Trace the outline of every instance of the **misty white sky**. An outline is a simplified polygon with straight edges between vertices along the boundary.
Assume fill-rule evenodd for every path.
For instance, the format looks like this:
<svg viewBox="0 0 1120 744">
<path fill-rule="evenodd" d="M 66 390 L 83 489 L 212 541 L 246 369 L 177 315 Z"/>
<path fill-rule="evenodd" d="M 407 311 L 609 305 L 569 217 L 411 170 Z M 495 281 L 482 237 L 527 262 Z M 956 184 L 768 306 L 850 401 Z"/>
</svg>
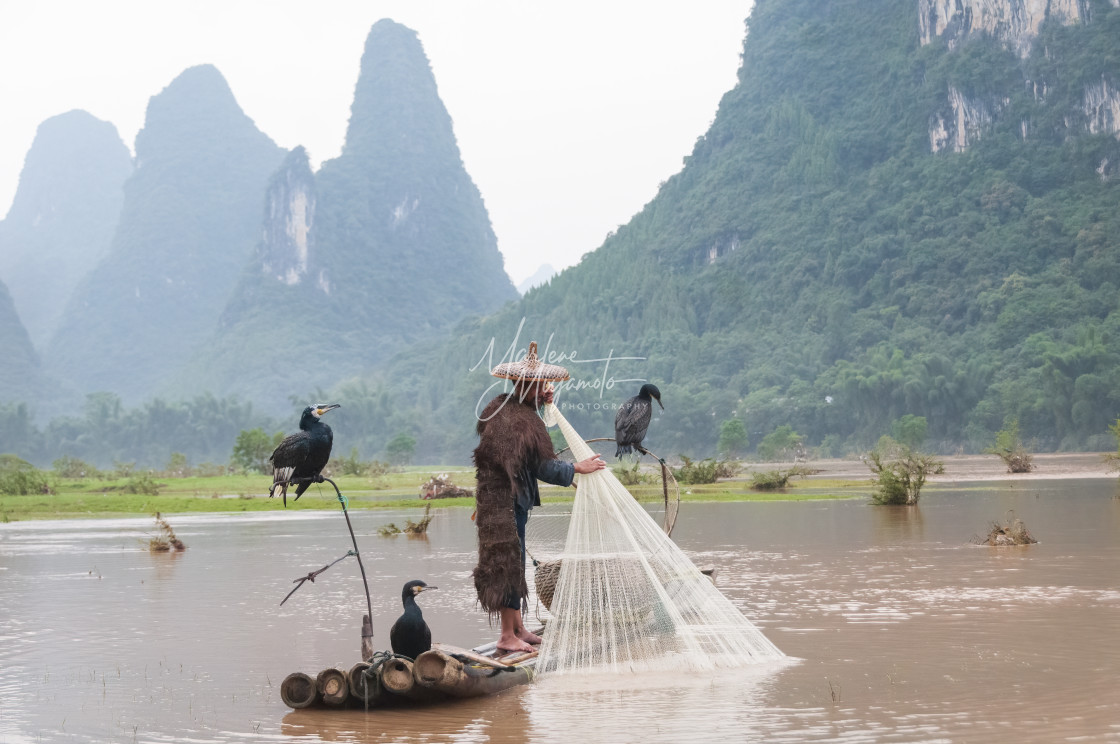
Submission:
<svg viewBox="0 0 1120 744">
<path fill-rule="evenodd" d="M 243 110 L 281 147 L 306 146 L 315 165 L 340 153 L 365 38 L 374 22 L 386 16 L 417 31 L 432 66 L 441 97 L 450 114 L 465 166 L 483 194 L 511 278 L 518 283 L 545 262 L 562 269 L 600 245 L 607 232 L 626 222 L 655 195 L 659 183 L 680 170 L 683 158 L 709 126 L 722 95 L 734 86 L 751 0 L 706 0 L 696 3 L 649 0 L 548 1 L 502 0 L 329 0 L 314 3 L 291 0 L 39 0 L 23 2 L 0 0 L 0 214 L 6 214 L 39 122 L 77 107 L 114 124 L 130 148 L 141 126 L 148 100 L 188 66 L 211 62 L 223 73 Z"/>
</svg>

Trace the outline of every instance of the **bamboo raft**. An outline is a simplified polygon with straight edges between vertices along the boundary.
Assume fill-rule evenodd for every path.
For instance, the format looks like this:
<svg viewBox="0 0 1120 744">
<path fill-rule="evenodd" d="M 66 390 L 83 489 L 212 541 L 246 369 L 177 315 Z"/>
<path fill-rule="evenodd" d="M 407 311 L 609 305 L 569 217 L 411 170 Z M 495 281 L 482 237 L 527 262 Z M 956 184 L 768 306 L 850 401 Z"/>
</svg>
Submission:
<svg viewBox="0 0 1120 744">
<path fill-rule="evenodd" d="M 413 660 L 402 656 L 373 654 L 370 661 L 359 662 L 346 671 L 335 668 L 324 669 L 314 676 L 299 672 L 290 673 L 282 683 L 280 693 L 284 703 L 294 709 L 313 707 L 338 708 L 381 708 L 412 704 L 432 703 L 454 698 L 467 698 L 494 694 L 532 681 L 538 651 L 499 655 L 495 642 L 470 650 L 435 642 L 431 649 Z"/>
</svg>

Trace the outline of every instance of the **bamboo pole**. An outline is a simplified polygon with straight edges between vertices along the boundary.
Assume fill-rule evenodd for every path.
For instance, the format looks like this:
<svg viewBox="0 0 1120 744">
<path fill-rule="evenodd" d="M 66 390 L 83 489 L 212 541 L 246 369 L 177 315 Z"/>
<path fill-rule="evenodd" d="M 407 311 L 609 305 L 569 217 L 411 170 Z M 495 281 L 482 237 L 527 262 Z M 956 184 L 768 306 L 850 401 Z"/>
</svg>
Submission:
<svg viewBox="0 0 1120 744">
<path fill-rule="evenodd" d="M 362 661 L 368 661 L 373 657 L 373 642 L 372 644 L 373 634 L 371 618 L 369 614 L 363 615 L 360 652 Z"/>
</svg>

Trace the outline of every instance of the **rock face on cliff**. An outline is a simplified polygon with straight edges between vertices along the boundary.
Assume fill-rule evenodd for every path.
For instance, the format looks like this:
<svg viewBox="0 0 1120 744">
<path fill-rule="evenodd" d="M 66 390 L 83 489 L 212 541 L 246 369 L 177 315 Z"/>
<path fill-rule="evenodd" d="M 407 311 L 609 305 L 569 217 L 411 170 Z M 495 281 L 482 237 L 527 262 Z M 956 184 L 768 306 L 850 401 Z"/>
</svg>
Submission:
<svg viewBox="0 0 1120 744">
<path fill-rule="evenodd" d="M 271 177 L 265 197 L 265 208 L 263 238 L 258 247 L 257 262 L 262 274 L 268 278 L 289 286 L 299 284 L 306 280 L 311 262 L 310 234 L 316 207 L 315 182 L 304 147 L 297 147 L 288 154 L 278 172 Z"/>
<path fill-rule="evenodd" d="M 289 395 L 302 395 L 371 367 L 408 344 L 431 337 L 470 315 L 490 312 L 518 295 L 506 273 L 481 195 L 462 164 L 450 117 L 439 97 L 429 63 L 414 31 L 385 19 L 374 25 L 367 39 L 343 152 L 313 176 L 301 147 L 293 151 L 270 180 L 257 250 L 232 294 L 216 333 L 202 348 L 178 384 L 181 389 L 207 389 L 219 394 L 237 393 L 275 408 L 287 407 Z"/>
<path fill-rule="evenodd" d="M 929 137 L 931 151 L 962 152 L 990 131 L 997 122 L 1006 116 L 1019 116 L 1019 137 L 1026 139 L 1037 135 L 1030 116 L 1023 116 L 1023 107 L 1013 105 L 1023 90 L 1029 90 L 1036 103 L 1054 104 L 1054 81 L 1046 78 L 1056 70 L 1043 60 L 1049 57 L 1050 50 L 1036 48 L 1039 35 L 1054 27 L 1107 22 L 1107 8 L 1101 0 L 1095 14 L 1093 0 L 918 0 L 919 39 L 923 46 L 938 42 L 944 43 L 950 51 L 959 52 L 971 43 L 984 45 L 993 38 L 1020 59 L 1018 76 L 994 76 L 967 89 L 950 84 L 945 105 L 930 118 Z M 1067 119 L 1062 123 L 1069 134 L 1106 132 L 1120 136 L 1120 83 L 1100 74 L 1087 80 L 1064 80 L 1078 86 L 1074 99 L 1070 100 Z M 1120 7 L 1120 0 L 1108 0 L 1112 7 Z"/>
<path fill-rule="evenodd" d="M 106 254 L 123 201 L 123 183 L 132 171 L 132 157 L 112 124 L 99 120 L 84 111 L 76 110 L 42 121 L 24 163 L 17 192 L 7 216 L 0 224 L 0 277 L 7 285 L 32 342 L 42 347 L 54 332 L 65 305 L 78 282 Z"/>
<path fill-rule="evenodd" d="M 928 44 L 935 37 L 945 38 L 951 49 L 970 37 L 987 36 L 997 39 L 1011 47 L 1023 58 L 1028 56 L 1041 25 L 1045 20 L 1065 24 L 1089 21 L 1090 14 L 1087 0 L 919 0 L 919 33 L 922 44 Z"/>
<path fill-rule="evenodd" d="M 112 390 L 133 402 L 157 390 L 211 331 L 256 243 L 260 224 L 260 204 L 268 181 L 284 154 L 240 109 L 222 75 L 208 65 L 187 69 L 149 102 L 145 124 L 136 139 L 136 170 L 126 183 L 123 207 L 110 250 L 74 292 L 45 356 L 48 368 L 74 383 L 79 391 Z"/>
</svg>

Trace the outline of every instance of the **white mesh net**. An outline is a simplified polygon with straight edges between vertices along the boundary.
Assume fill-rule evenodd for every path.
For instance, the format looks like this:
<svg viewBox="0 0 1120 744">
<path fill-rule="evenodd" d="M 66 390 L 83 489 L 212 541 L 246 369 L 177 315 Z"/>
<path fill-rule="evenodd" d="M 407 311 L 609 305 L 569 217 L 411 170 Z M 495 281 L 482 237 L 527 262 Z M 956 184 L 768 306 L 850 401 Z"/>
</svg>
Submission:
<svg viewBox="0 0 1120 744">
<path fill-rule="evenodd" d="M 734 667 L 779 659 L 785 656 L 740 612 L 688 558 L 607 468 L 588 475 L 577 475 L 577 490 L 549 620 L 536 668 L 545 672 L 599 671 L 616 672 Z M 547 405 L 544 417 L 549 424 L 558 424 L 577 461 L 592 456 L 593 452 L 553 405 Z"/>
</svg>

